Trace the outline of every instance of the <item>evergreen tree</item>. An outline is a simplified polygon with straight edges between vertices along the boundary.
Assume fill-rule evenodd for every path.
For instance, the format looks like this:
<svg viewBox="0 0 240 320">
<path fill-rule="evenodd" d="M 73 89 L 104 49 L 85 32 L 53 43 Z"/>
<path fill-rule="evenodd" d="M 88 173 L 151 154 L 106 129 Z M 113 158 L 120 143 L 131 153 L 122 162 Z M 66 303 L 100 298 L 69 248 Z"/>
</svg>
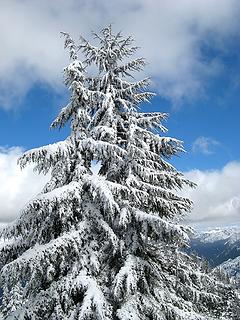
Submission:
<svg viewBox="0 0 240 320">
<path fill-rule="evenodd" d="M 236 317 L 237 296 L 229 283 L 222 283 L 217 277 L 206 272 L 198 261 L 180 250 L 188 244 L 188 228 L 178 224 L 185 212 L 190 210 L 192 202 L 177 195 L 176 191 L 185 185 L 194 186 L 191 182 L 185 179 L 167 160 L 183 150 L 182 143 L 176 139 L 165 136 L 166 129 L 162 124 L 168 114 L 158 112 L 142 113 L 138 111 L 139 104 L 148 101 L 154 95 L 145 89 L 149 83 L 149 78 L 137 82 L 131 73 L 142 70 L 146 62 L 142 58 L 129 60 L 136 50 L 131 37 L 124 38 L 120 33 L 114 35 L 110 26 L 95 35 L 98 46 L 94 46 L 81 37 L 78 47 L 69 35 L 65 34 L 65 47 L 69 49 L 71 62 L 65 69 L 65 82 L 71 93 L 69 104 L 60 111 L 51 128 L 60 128 L 71 122 L 71 135 L 65 140 L 27 152 L 18 160 L 22 168 L 32 161 L 36 166 L 36 170 L 41 173 L 51 172 L 51 178 L 40 194 L 26 205 L 19 219 L 4 231 L 5 243 L 1 250 L 0 266 L 1 270 L 1 285 L 4 291 L 2 308 L 5 319 L 34 319 L 125 320 L 229 319 Z M 93 172 L 92 161 L 99 164 L 99 173 Z M 80 50 L 84 56 L 84 61 L 80 61 L 78 54 Z"/>
</svg>

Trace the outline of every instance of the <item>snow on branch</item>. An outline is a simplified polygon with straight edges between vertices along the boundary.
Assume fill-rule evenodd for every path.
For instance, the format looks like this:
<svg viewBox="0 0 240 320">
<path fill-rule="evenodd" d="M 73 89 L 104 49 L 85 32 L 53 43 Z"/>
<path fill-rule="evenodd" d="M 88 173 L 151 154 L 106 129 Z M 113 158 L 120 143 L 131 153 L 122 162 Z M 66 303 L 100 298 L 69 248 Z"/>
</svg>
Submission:
<svg viewBox="0 0 240 320">
<path fill-rule="evenodd" d="M 79 319 L 87 319 L 92 318 L 102 320 L 112 320 L 111 312 L 112 308 L 105 297 L 103 292 L 101 288 L 93 277 L 90 277 L 84 270 L 80 272 L 78 277 L 74 280 L 73 285 L 73 290 L 77 291 L 81 290 L 85 291 L 83 300 L 80 308 Z"/>
<path fill-rule="evenodd" d="M 113 196 L 113 195 L 108 185 L 105 181 L 105 177 L 99 177 L 94 175 L 92 176 L 86 176 L 85 179 L 84 184 L 84 188 L 89 188 L 89 191 L 92 195 L 94 202 L 96 197 L 98 201 L 99 201 L 107 214 L 111 213 L 110 214 L 110 218 L 114 218 L 116 211 L 119 211 L 119 207 Z"/>
<path fill-rule="evenodd" d="M 61 32 L 61 33 L 65 38 L 65 40 L 64 47 L 69 49 L 70 58 L 73 60 L 77 60 L 78 59 L 77 52 L 77 46 L 75 45 L 75 41 L 71 38 L 69 34 L 64 32 Z"/>
<path fill-rule="evenodd" d="M 31 282 L 34 281 L 34 277 L 39 275 L 33 271 L 36 270 L 41 270 L 44 275 L 45 268 L 49 268 L 50 264 L 54 268 L 56 260 L 60 263 L 74 255 L 79 258 L 79 262 L 81 262 L 81 258 L 80 249 L 82 246 L 86 232 L 89 227 L 86 221 L 84 221 L 79 224 L 78 229 L 65 234 L 58 238 L 51 241 L 47 244 L 43 244 L 41 245 L 37 244 L 33 247 L 24 252 L 20 257 L 13 261 L 7 264 L 1 271 L 3 275 L 9 279 L 12 277 L 12 281 L 14 281 L 16 267 L 19 274 L 24 274 L 25 280 L 30 278 Z M 51 277 L 53 277 L 53 273 L 58 271 L 53 269 L 51 271 Z M 48 278 L 49 274 L 45 272 L 45 277 Z"/>
<path fill-rule="evenodd" d="M 19 158 L 18 163 L 20 165 L 21 169 L 25 168 L 27 164 L 31 163 L 36 163 L 36 170 L 45 174 L 56 164 L 56 162 L 64 158 L 68 158 L 69 154 L 73 151 L 73 146 L 70 139 L 67 139 L 67 140 L 59 142 L 42 147 L 30 150 L 31 151 L 26 152 Z"/>
<path fill-rule="evenodd" d="M 176 243 L 180 246 L 184 246 L 188 245 L 189 241 L 189 238 L 188 233 L 192 230 L 189 227 L 178 225 L 157 216 L 155 214 L 147 213 L 138 210 L 134 213 L 138 221 L 146 223 L 150 228 L 150 233 L 154 231 L 154 232 L 158 237 L 160 241 L 164 241 L 164 240 L 168 239 L 169 243 L 176 244 Z M 149 238 L 148 231 L 145 235 L 146 238 Z M 144 227 L 143 230 L 147 230 Z"/>
</svg>

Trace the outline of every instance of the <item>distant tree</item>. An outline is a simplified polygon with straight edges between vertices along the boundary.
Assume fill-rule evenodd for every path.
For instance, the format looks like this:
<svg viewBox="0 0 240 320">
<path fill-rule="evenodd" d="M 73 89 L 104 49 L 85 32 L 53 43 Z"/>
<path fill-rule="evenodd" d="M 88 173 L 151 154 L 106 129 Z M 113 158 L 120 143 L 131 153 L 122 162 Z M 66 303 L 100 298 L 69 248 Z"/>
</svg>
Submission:
<svg viewBox="0 0 240 320">
<path fill-rule="evenodd" d="M 71 93 L 69 103 L 61 111 L 52 124 L 52 128 L 60 128 L 71 122 L 71 134 L 66 140 L 26 152 L 19 161 L 21 168 L 32 162 L 36 164 L 36 170 L 41 173 L 51 172 L 51 178 L 40 194 L 26 205 L 19 219 L 3 232 L 6 241 L 0 252 L 1 284 L 4 290 L 2 310 L 6 319 L 30 319 L 129 320 L 234 319 L 227 298 L 231 295 L 231 305 L 237 306 L 236 294 L 230 285 L 221 283 L 216 277 L 206 273 L 198 262 L 181 250 L 188 242 L 188 228 L 177 223 L 191 207 L 190 201 L 177 195 L 176 191 L 185 185 L 194 186 L 166 160 L 183 150 L 180 140 L 160 135 L 167 131 L 162 123 L 168 116 L 164 113 L 143 113 L 138 111 L 139 104 L 148 101 L 154 94 L 145 90 L 149 83 L 149 79 L 135 80 L 131 73 L 141 70 L 145 64 L 144 58 L 127 60 L 136 50 L 131 37 L 124 38 L 120 33 L 114 35 L 110 25 L 94 36 L 99 43 L 96 47 L 81 37 L 78 47 L 69 35 L 65 34 L 65 47 L 69 49 L 71 62 L 65 69 L 65 82 Z M 92 161 L 98 162 L 100 168 L 98 173 L 92 171 Z M 79 49 L 86 58 L 81 62 L 78 57 Z"/>
</svg>

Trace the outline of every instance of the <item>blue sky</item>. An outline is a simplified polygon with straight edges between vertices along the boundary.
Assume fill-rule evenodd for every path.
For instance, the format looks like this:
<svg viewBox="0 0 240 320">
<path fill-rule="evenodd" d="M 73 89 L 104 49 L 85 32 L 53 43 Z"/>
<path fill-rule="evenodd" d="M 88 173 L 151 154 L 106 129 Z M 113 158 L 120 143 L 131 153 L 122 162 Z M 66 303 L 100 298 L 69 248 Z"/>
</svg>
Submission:
<svg viewBox="0 0 240 320">
<path fill-rule="evenodd" d="M 142 110 L 169 112 L 170 116 L 166 124 L 169 130 L 168 134 L 183 140 L 187 152 L 172 160 L 173 164 L 199 184 L 199 190 L 186 193 L 197 203 L 190 221 L 206 225 L 230 224 L 239 223 L 240 207 L 240 189 L 235 181 L 240 178 L 239 120 L 240 116 L 240 24 L 239 20 L 240 4 L 237 0 L 207 0 L 198 1 L 182 0 L 178 1 L 154 0 L 113 1 L 107 7 L 104 1 L 91 0 L 87 2 L 80 0 L 41 2 L 11 0 L 3 3 L 0 18 L 3 24 L 0 34 L 2 46 L 0 69 L 0 172 L 0 181 L 3 186 L 0 196 L 1 202 L 11 202 L 11 207 L 3 204 L 0 210 L 0 222 L 9 221 L 16 217 L 21 207 L 33 194 L 27 185 L 31 182 L 40 189 L 45 180 L 35 178 L 28 170 L 24 177 L 15 167 L 17 157 L 25 150 L 51 143 L 65 138 L 69 131 L 68 127 L 60 131 L 49 131 L 50 123 L 68 100 L 68 91 L 62 84 L 62 69 L 68 62 L 67 54 L 63 49 L 63 41 L 58 34 L 63 30 L 70 32 L 76 39 L 80 33 L 88 38 L 91 30 L 97 30 L 112 21 L 116 31 L 122 30 L 125 35 L 132 34 L 140 48 L 139 55 L 146 57 L 149 64 L 141 76 L 151 76 L 153 83 L 152 90 L 157 93 L 151 104 L 141 106 Z M 8 199 L 9 190 L 15 190 L 15 195 Z M 211 195 L 209 202 L 203 205 L 203 200 Z M 21 193 L 22 187 L 26 189 L 23 197 Z M 12 184 L 6 182 L 9 178 Z M 227 186 L 227 191 L 221 185 Z"/>
</svg>

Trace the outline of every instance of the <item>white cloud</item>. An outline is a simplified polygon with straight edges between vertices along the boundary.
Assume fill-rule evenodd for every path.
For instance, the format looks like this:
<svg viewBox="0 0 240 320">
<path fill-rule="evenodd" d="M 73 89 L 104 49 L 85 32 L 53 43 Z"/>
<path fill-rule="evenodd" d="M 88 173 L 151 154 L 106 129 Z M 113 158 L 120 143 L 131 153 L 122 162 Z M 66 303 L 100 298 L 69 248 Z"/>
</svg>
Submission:
<svg viewBox="0 0 240 320">
<path fill-rule="evenodd" d="M 193 144 L 192 149 L 193 152 L 198 152 L 202 153 L 206 155 L 212 154 L 215 152 L 214 150 L 216 146 L 220 146 L 220 143 L 216 140 L 209 137 L 207 137 L 201 136 L 196 139 Z"/>
<path fill-rule="evenodd" d="M 21 171 L 17 163 L 18 157 L 22 154 L 23 150 L 19 147 L 15 147 L 8 149 L 4 148 L 0 148 L 0 183 L 1 187 L 0 192 L 0 228 L 2 223 L 11 221 L 18 217 L 23 206 L 34 196 L 39 193 L 46 182 L 47 177 L 33 173 L 33 168 L 34 167 L 30 166 L 25 169 Z"/>
<path fill-rule="evenodd" d="M 196 225 L 205 226 L 213 225 L 214 226 L 220 226 L 230 224 L 240 224 L 240 189 L 239 185 L 240 177 L 240 162 L 230 162 L 220 170 L 207 171 L 193 170 L 185 174 L 191 180 L 197 183 L 197 188 L 193 190 L 185 190 L 184 194 L 194 201 L 194 208 L 192 212 L 188 217 L 188 221 Z"/>
<path fill-rule="evenodd" d="M 146 71 L 154 78 L 157 90 L 162 94 L 175 100 L 186 96 L 190 96 L 203 91 L 206 78 L 218 73 L 222 69 L 221 62 L 216 59 L 208 61 L 201 51 L 202 45 L 213 45 L 220 50 L 227 50 L 227 42 L 238 33 L 240 23 L 239 19 L 240 5 L 239 0 L 203 0 L 199 1 L 187 0 L 130 0 L 99 1 L 95 0 L 51 0 L 34 1 L 28 0 L 1 0 L 0 23 L 1 28 L 0 39 L 1 44 L 0 61 L 0 104 L 6 108 L 12 107 L 11 100 L 21 97 L 36 81 L 44 81 L 57 90 L 61 89 L 61 70 L 67 62 L 67 57 L 62 48 L 62 41 L 59 35 L 59 31 L 67 31 L 77 38 L 79 33 L 88 36 L 90 30 L 98 29 L 113 21 L 116 31 L 123 30 L 124 34 L 131 34 L 135 36 L 137 45 L 142 47 L 139 54 L 145 56 L 150 63 Z"/>
</svg>

